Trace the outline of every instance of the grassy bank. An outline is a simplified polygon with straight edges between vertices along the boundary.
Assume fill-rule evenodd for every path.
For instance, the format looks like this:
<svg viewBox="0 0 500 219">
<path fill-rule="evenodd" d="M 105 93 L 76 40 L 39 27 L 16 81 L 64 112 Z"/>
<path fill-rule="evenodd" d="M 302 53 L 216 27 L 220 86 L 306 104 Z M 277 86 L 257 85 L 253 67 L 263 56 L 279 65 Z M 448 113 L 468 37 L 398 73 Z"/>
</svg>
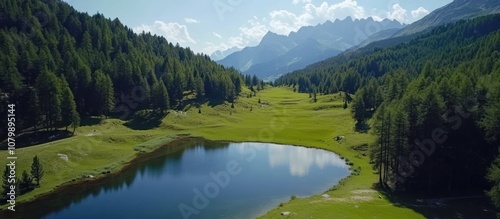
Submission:
<svg viewBox="0 0 500 219">
<path fill-rule="evenodd" d="M 21 202 L 33 199 L 37 196 L 52 191 L 61 184 L 104 175 L 109 171 L 116 172 L 140 152 L 148 152 L 174 139 L 174 135 L 185 134 L 201 136 L 210 140 L 245 141 L 271 142 L 321 148 L 338 153 L 353 163 L 355 169 L 362 169 L 359 174 L 346 179 L 334 190 L 328 191 L 325 196 L 318 195 L 306 198 L 298 198 L 286 203 L 264 215 L 263 218 L 302 218 L 307 217 L 322 218 L 398 218 L 397 215 L 405 215 L 405 218 L 424 218 L 419 214 L 408 208 L 395 206 L 385 197 L 372 188 L 378 179 L 371 167 L 367 156 L 366 145 L 374 141 L 373 135 L 353 132 L 354 123 L 349 111 L 342 108 L 342 97 L 335 95 L 318 96 L 316 104 L 308 98 L 308 94 L 298 94 L 287 88 L 271 88 L 258 93 L 256 97 L 251 98 L 241 97 L 237 102 L 234 109 L 228 104 L 213 106 L 209 103 L 201 105 L 201 115 L 196 107 L 186 107 L 187 113 L 170 112 L 157 128 L 149 130 L 135 130 L 125 127 L 123 121 L 111 119 L 79 128 L 75 137 L 41 145 L 17 150 L 17 171 L 29 170 L 33 155 L 39 155 L 45 168 L 45 177 L 40 188 L 18 198 Z M 280 213 L 286 211 L 291 212 L 290 216 L 281 216 Z M 337 135 L 346 137 L 339 141 L 334 140 Z M 7 157 L 7 152 L 1 151 L 0 157 Z M 0 165 L 5 166 L 5 159 L 0 159 Z M 65 154 L 67 160 L 63 159 Z"/>
</svg>

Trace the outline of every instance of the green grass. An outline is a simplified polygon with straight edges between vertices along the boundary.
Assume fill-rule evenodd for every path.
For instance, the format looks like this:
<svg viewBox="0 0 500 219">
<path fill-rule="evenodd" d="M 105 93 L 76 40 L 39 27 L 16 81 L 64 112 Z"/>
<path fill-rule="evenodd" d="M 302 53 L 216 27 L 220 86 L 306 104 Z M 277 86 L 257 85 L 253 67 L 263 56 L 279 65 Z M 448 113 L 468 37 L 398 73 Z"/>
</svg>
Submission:
<svg viewBox="0 0 500 219">
<path fill-rule="evenodd" d="M 356 173 L 342 181 L 342 184 L 326 192 L 330 197 L 325 198 L 319 194 L 308 198 L 296 198 L 267 213 L 263 218 L 397 218 L 403 215 L 407 218 L 424 218 L 422 215 L 408 208 L 394 206 L 388 199 L 372 188 L 379 178 L 373 171 L 368 158 L 353 148 L 373 142 L 375 138 L 369 134 L 358 133 L 353 130 L 354 122 L 349 111 L 342 108 L 342 99 L 337 95 L 318 96 L 317 103 L 312 102 L 306 94 L 294 93 L 290 88 L 271 88 L 259 92 L 256 97 L 246 98 L 247 94 L 243 93 L 232 110 L 230 103 L 212 107 L 207 104 L 201 106 L 202 113 L 198 114 L 198 108 L 186 105 L 186 115 L 170 111 L 159 126 L 151 130 L 129 129 L 123 121 L 112 119 L 105 120 L 99 124 L 82 127 L 78 129 L 75 137 L 17 150 L 18 162 L 17 167 L 19 171 L 28 170 L 33 156 L 38 154 L 45 168 L 45 177 L 40 188 L 18 198 L 20 202 L 34 199 L 38 195 L 50 192 L 62 184 L 80 180 L 91 175 L 97 177 L 108 171 L 116 172 L 139 153 L 149 152 L 161 145 L 168 143 L 178 135 L 201 136 L 210 140 L 269 142 L 320 148 L 335 152 L 352 162 Z M 345 136 L 344 140 L 337 142 L 333 138 L 340 135 Z M 58 154 L 68 155 L 69 161 L 62 160 Z M 283 211 L 293 212 L 288 216 L 280 216 Z M 270 105 L 262 105 L 257 102 L 259 98 Z M 0 157 L 6 157 L 8 152 L 2 151 Z M 5 165 L 5 159 L 0 159 L 0 165 Z"/>
</svg>

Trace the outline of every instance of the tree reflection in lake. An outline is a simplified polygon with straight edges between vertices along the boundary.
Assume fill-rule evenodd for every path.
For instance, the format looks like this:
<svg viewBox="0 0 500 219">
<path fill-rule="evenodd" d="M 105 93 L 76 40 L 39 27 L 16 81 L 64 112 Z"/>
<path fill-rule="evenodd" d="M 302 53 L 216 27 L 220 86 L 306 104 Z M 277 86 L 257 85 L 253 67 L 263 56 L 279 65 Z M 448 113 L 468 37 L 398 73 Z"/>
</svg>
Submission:
<svg viewBox="0 0 500 219">
<path fill-rule="evenodd" d="M 47 218 L 52 219 L 69 218 L 103 218 L 178 218 L 182 216 L 178 206 L 183 203 L 191 206 L 196 195 L 192 192 L 196 189 L 204 193 L 205 186 L 215 181 L 209 174 L 227 170 L 228 163 L 237 164 L 240 172 L 230 175 L 227 186 L 221 187 L 204 208 L 197 210 L 197 214 L 189 218 L 246 218 L 255 217 L 271 209 L 287 199 L 292 195 L 305 196 L 320 193 L 333 186 L 349 174 L 348 166 L 337 155 L 323 150 L 263 143 L 236 143 L 212 142 L 201 139 L 191 139 L 176 142 L 153 153 L 142 155 L 118 174 L 111 174 L 105 178 L 69 186 L 29 204 L 18 206 L 23 210 L 11 215 L 0 211 L 0 218 Z"/>
</svg>

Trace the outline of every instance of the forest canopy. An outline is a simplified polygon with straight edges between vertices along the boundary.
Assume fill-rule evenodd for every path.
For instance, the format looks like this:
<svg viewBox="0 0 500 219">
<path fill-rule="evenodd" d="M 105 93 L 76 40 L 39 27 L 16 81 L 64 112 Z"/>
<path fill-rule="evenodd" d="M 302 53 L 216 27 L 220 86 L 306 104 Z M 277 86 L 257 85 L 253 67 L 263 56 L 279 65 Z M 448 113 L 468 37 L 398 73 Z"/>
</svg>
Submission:
<svg viewBox="0 0 500 219">
<path fill-rule="evenodd" d="M 26 115 L 17 120 L 18 130 L 32 128 L 36 130 L 40 128 L 53 129 L 78 125 L 81 118 L 93 116 L 123 115 L 146 109 L 152 109 L 157 112 L 165 111 L 179 104 L 186 95 L 192 94 L 201 100 L 205 98 L 226 100 L 232 102 L 240 92 L 244 79 L 242 75 L 234 69 L 224 67 L 210 60 L 209 56 L 202 54 L 195 54 L 188 48 L 182 48 L 169 42 L 165 38 L 147 33 L 136 34 L 117 19 L 111 20 L 100 14 L 90 15 L 78 12 L 65 2 L 59 0 L 29 1 L 6 0 L 0 2 L 1 17 L 0 22 L 0 91 L 2 104 L 9 103 L 18 104 L 18 114 Z"/>
</svg>

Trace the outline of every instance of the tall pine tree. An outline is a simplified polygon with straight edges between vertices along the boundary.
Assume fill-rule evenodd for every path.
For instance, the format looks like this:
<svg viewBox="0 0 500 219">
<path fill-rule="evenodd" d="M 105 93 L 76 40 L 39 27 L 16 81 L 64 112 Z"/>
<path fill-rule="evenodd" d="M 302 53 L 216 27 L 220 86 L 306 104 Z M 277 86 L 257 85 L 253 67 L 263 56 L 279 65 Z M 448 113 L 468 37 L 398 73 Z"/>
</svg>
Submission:
<svg viewBox="0 0 500 219">
<path fill-rule="evenodd" d="M 55 75 L 55 74 L 45 69 L 38 77 L 36 81 L 36 86 L 38 97 L 40 101 L 40 111 L 43 116 L 45 127 L 49 130 L 57 127 L 57 122 L 61 120 L 61 107 L 62 91 L 59 80 Z"/>
<path fill-rule="evenodd" d="M 37 186 L 39 186 L 42 179 L 44 175 L 44 171 L 43 166 L 40 161 L 37 155 L 34 156 L 33 161 L 31 167 L 31 176 L 35 181 Z"/>
<path fill-rule="evenodd" d="M 114 91 L 113 84 L 109 75 L 105 75 L 101 70 L 97 70 L 94 74 L 93 86 L 93 92 L 95 113 L 100 116 L 101 115 L 108 115 L 110 110 L 113 106 L 114 102 Z"/>
<path fill-rule="evenodd" d="M 67 131 L 68 126 L 69 126 L 74 123 L 80 123 L 74 120 L 79 117 L 78 113 L 76 109 L 76 105 L 73 94 L 69 86 L 64 77 L 63 75 L 60 80 L 61 80 L 62 97 L 61 102 L 61 126 L 66 128 Z"/>
<path fill-rule="evenodd" d="M 167 90 L 163 82 L 163 80 L 159 80 L 159 82 L 157 82 L 153 85 L 152 94 L 152 108 L 158 113 L 164 112 L 164 111 L 168 110 L 169 106 L 169 98 Z"/>
</svg>

